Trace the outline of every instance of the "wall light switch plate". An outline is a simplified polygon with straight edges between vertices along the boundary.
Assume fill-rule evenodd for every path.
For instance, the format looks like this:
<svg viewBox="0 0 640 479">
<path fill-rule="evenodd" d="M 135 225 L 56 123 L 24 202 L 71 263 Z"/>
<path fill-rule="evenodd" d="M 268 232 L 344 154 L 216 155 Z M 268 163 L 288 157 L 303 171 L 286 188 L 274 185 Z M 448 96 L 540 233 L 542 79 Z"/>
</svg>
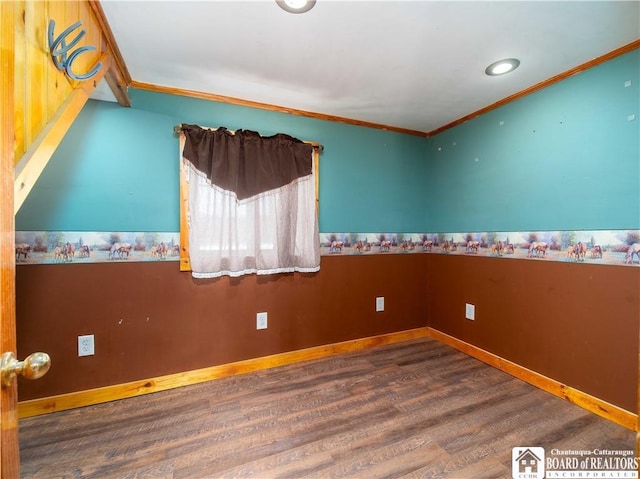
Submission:
<svg viewBox="0 0 640 479">
<path fill-rule="evenodd" d="M 380 312 L 384 311 L 384 297 L 377 297 L 376 300 L 376 312 Z"/>
<path fill-rule="evenodd" d="M 465 318 L 471 320 L 475 320 L 475 305 L 467 303 L 466 302 L 465 313 Z"/>
<path fill-rule="evenodd" d="M 268 313 L 266 312 L 259 312 L 261 313 L 257 313 L 256 320 L 256 327 L 258 330 L 263 329 L 267 329 L 268 319 Z"/>
<path fill-rule="evenodd" d="M 83 335 L 78 337 L 78 356 L 87 356 L 94 355 L 95 353 L 94 339 L 94 335 Z"/>
</svg>

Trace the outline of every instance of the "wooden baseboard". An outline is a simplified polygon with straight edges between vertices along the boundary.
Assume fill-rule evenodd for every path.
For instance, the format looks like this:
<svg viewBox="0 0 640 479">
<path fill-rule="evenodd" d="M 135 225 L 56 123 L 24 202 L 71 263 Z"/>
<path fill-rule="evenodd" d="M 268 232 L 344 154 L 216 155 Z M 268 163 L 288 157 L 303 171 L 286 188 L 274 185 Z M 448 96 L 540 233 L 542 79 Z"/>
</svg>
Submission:
<svg viewBox="0 0 640 479">
<path fill-rule="evenodd" d="M 538 373 L 435 329 L 426 327 L 315 347 L 190 371 L 94 389 L 19 402 L 18 407 L 19 418 L 24 418 L 132 397 L 200 383 L 217 379 L 335 355 L 419 338 L 430 337 L 467 354 L 513 376 L 631 430 L 638 431 L 638 416 L 628 411 Z"/>
<path fill-rule="evenodd" d="M 456 349 L 498 369 L 539 388 L 631 430 L 638 431 L 638 415 L 578 390 L 570 387 L 550 378 L 470 344 L 432 328 L 428 328 L 430 337 Z"/>
<path fill-rule="evenodd" d="M 330 356 L 420 338 L 428 337 L 429 333 L 426 327 L 348 341 L 283 353 L 185 372 L 110 386 L 19 402 L 18 407 L 18 418 L 24 418 L 137 396 L 195 384 L 226 377 Z"/>
</svg>

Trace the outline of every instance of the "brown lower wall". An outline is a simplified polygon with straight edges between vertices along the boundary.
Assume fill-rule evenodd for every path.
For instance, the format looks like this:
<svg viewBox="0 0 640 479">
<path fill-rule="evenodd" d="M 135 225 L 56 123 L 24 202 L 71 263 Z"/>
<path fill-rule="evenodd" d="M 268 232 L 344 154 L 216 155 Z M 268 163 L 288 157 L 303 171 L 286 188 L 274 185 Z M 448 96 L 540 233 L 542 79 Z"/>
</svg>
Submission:
<svg viewBox="0 0 640 479">
<path fill-rule="evenodd" d="M 513 260 L 464 256 L 428 255 L 429 326 L 529 369 L 632 412 L 637 412 L 639 327 L 640 321 L 640 268 L 524 260 Z M 465 302 L 476 306 L 475 322 L 465 319 Z"/>
<path fill-rule="evenodd" d="M 18 267 L 16 281 L 18 356 L 23 357 L 34 351 L 47 351 L 52 359 L 52 367 L 48 374 L 37 381 L 20 380 L 19 397 L 21 401 L 128 382 L 332 343 L 427 326 L 425 255 L 377 255 L 366 257 L 323 257 L 319 274 L 289 274 L 260 277 L 253 275 L 235 279 L 194 280 L 189 273 L 179 272 L 178 262 L 63 265 L 31 265 Z M 88 357 L 77 357 L 77 335 L 94 334 L 96 355 Z M 268 311 L 268 330 L 256 330 L 256 312 Z M 385 312 L 375 313 L 375 296 L 385 296 Z"/>
<path fill-rule="evenodd" d="M 315 275 L 294 274 L 201 281 L 178 271 L 178 263 L 150 263 L 18 266 L 17 271 L 17 321 L 18 353 L 21 358 L 38 349 L 52 355 L 53 368 L 43 379 L 31 382 L 20 379 L 20 400 L 27 400 L 161 376 L 347 340 L 428 326 L 617 406 L 636 413 L 640 311 L 640 268 L 431 254 L 322 257 L 322 271 Z M 96 356 L 77 358 L 77 335 L 95 334 Z M 255 314 L 261 310 L 269 313 L 269 329 L 262 331 L 255 330 Z M 476 321 L 464 319 L 466 302 L 476 305 Z M 375 296 L 385 296 L 385 312 L 375 313 Z"/>
</svg>

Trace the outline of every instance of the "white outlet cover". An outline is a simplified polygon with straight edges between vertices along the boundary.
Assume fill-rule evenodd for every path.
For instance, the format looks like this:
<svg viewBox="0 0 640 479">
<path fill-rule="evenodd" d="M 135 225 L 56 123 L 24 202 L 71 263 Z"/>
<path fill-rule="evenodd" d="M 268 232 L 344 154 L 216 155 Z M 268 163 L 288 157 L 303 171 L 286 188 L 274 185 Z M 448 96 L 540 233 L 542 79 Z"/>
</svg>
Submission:
<svg viewBox="0 0 640 479">
<path fill-rule="evenodd" d="M 94 335 L 83 335 L 78 337 L 78 356 L 90 356 L 95 354 Z"/>
<path fill-rule="evenodd" d="M 377 297 L 376 300 L 376 312 L 380 312 L 384 311 L 384 297 Z"/>
<path fill-rule="evenodd" d="M 267 312 L 261 312 L 256 314 L 256 328 L 259 329 L 267 329 L 268 321 L 268 316 Z"/>
<path fill-rule="evenodd" d="M 469 320 L 475 320 L 475 305 L 467 303 L 466 302 L 465 313 L 465 318 Z"/>
</svg>

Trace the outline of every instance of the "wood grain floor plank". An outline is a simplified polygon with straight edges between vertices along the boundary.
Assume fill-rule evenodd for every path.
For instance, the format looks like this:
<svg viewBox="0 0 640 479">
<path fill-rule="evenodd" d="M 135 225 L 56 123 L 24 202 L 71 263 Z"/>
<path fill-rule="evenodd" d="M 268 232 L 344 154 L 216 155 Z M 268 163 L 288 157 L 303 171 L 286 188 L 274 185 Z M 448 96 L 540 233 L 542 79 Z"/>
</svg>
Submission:
<svg viewBox="0 0 640 479">
<path fill-rule="evenodd" d="M 345 457 L 339 461 L 332 467 L 324 471 L 326 477 L 339 478 L 346 477 L 381 478 L 399 477 L 406 474 L 424 467 L 434 462 L 447 463 L 450 456 L 434 442 L 425 437 L 419 438 L 413 438 L 399 441 L 392 445 L 379 448 L 374 448 L 350 457 Z"/>
<path fill-rule="evenodd" d="M 476 478 L 491 479 L 504 479 L 512 477 L 511 463 L 507 467 L 496 460 L 494 456 L 486 457 L 481 460 L 472 463 L 465 467 L 451 471 L 445 468 L 443 472 L 446 477 Z"/>
<path fill-rule="evenodd" d="M 223 478 L 372 478 L 379 477 L 481 479 L 510 477 L 512 447 L 530 445 L 572 449 L 634 449 L 636 434 L 536 388 L 432 339 L 424 338 L 223 379 L 139 397 L 20 420 L 22 478 L 178 479 Z"/>
</svg>

